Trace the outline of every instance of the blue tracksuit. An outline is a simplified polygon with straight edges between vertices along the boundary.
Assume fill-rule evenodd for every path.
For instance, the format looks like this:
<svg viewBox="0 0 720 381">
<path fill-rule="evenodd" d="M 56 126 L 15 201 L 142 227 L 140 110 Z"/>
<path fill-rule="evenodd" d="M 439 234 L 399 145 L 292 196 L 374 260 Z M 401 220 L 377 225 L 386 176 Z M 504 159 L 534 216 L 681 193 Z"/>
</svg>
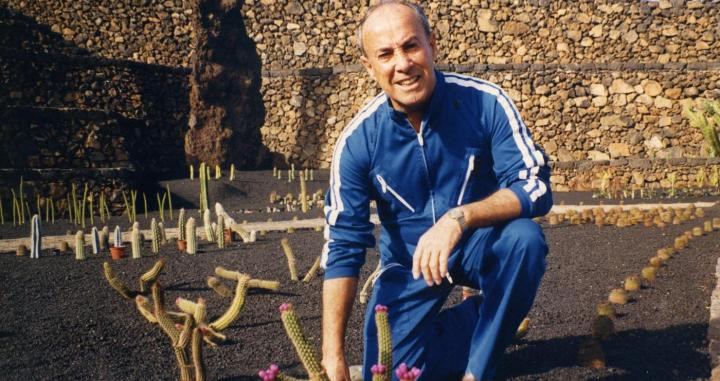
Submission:
<svg viewBox="0 0 720 381">
<path fill-rule="evenodd" d="M 403 362 L 423 369 L 422 379 L 434 380 L 459 378 L 468 371 L 478 379 L 493 378 L 497 358 L 530 308 L 545 267 L 546 244 L 541 229 L 530 218 L 546 214 L 552 205 L 547 159 L 535 145 L 511 100 L 497 85 L 471 77 L 436 71 L 436 86 L 423 118 L 420 132 L 416 133 L 404 114 L 393 109 L 386 95 L 381 93 L 353 119 L 340 136 L 333 155 L 329 189 L 325 197 L 326 241 L 322 260 L 326 279 L 357 276 L 365 260 L 365 248 L 375 246 L 369 203 L 375 199 L 381 224 L 379 248 L 382 266 L 365 318 L 364 378 L 371 379 L 370 367 L 377 362 L 377 343 L 373 313 L 375 304 L 387 304 L 393 340 L 393 368 Z M 428 287 L 423 279 L 414 280 L 411 273 L 412 257 L 419 238 L 450 208 L 483 199 L 501 188 L 508 188 L 516 194 L 522 206 L 521 217 L 502 225 L 468 231 L 450 256 L 448 268 L 455 283 L 483 290 L 484 299 L 481 304 L 472 299 L 439 313 L 453 285 L 446 280 L 441 285 Z"/>
</svg>

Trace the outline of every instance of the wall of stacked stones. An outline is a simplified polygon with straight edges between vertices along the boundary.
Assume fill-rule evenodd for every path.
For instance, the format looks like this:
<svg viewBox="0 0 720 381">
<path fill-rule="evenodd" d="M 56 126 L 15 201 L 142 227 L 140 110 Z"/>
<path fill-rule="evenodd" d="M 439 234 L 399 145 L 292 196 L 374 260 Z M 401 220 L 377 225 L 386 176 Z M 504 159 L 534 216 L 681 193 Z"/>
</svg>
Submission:
<svg viewBox="0 0 720 381">
<path fill-rule="evenodd" d="M 659 159 L 703 156 L 702 136 L 688 126 L 681 114 L 682 106 L 700 97 L 718 98 L 720 50 L 719 8 L 716 4 L 681 0 L 652 2 L 640 1 L 447 1 L 423 3 L 438 38 L 438 61 L 443 69 L 474 75 L 502 85 L 516 103 L 537 142 L 558 162 L 573 163 L 586 160 Z M 267 112 L 262 134 L 267 148 L 285 156 L 288 161 L 304 166 L 327 167 L 330 160 L 333 146 L 343 127 L 378 89 L 357 64 L 358 55 L 353 34 L 362 13 L 367 7 L 366 1 L 346 1 L 244 0 L 242 10 L 248 35 L 254 41 L 263 66 L 262 94 Z M 0 5 L 24 13 L 63 37 L 69 44 L 100 57 L 173 66 L 189 66 L 192 32 L 189 20 L 196 14 L 191 0 L 123 0 L 102 4 L 87 0 L 66 4 L 59 1 L 0 0 Z M 179 102 L 162 106 L 164 112 L 187 112 Z M 179 118 L 171 128 L 185 128 Z"/>
</svg>

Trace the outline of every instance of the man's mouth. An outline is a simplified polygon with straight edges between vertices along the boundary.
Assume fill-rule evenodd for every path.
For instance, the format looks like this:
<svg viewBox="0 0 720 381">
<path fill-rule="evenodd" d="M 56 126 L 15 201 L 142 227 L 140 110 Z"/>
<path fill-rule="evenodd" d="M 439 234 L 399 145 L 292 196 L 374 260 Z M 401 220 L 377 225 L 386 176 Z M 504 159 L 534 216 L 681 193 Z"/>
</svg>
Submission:
<svg viewBox="0 0 720 381">
<path fill-rule="evenodd" d="M 418 82 L 420 80 L 420 76 L 419 75 L 417 76 L 409 77 L 409 78 L 401 80 L 402 81 L 397 81 L 396 84 L 400 86 L 407 87 L 411 86 Z"/>
</svg>

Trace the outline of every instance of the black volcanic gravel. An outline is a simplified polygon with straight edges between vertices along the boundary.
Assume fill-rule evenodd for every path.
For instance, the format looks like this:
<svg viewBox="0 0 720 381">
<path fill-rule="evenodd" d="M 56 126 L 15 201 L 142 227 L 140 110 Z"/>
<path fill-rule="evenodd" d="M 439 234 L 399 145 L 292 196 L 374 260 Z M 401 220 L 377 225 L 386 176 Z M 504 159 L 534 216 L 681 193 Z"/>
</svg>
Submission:
<svg viewBox="0 0 720 381">
<path fill-rule="evenodd" d="M 656 282 L 633 294 L 633 302 L 618 309 L 620 316 L 615 319 L 616 335 L 603 345 L 608 367 L 599 371 L 578 367 L 577 345 L 588 336 L 596 305 L 605 300 L 610 289 L 620 286 L 626 275 L 638 274 L 658 248 L 671 245 L 675 236 L 701 224 L 701 219 L 662 229 L 637 227 L 626 228 L 560 225 L 544 227 L 550 247 L 547 271 L 531 314 L 532 331 L 522 340 L 509 347 L 498 371 L 498 378 L 524 380 L 647 379 L 706 379 L 711 375 L 706 336 L 710 295 L 715 283 L 714 272 L 720 246 L 720 233 L 716 232 L 695 239 L 659 270 Z M 7 380 L 47 380 L 51 379 L 114 380 L 177 379 L 178 375 L 168 337 L 155 325 L 148 323 L 135 309 L 134 303 L 123 299 L 105 282 L 100 264 L 109 258 L 107 253 L 77 262 L 71 254 L 56 256 L 45 250 L 41 259 L 18 258 L 11 254 L 0 254 L 0 321 L 0 369 Z M 230 341 L 214 348 L 205 346 L 207 380 L 257 380 L 256 372 L 274 361 L 288 374 L 302 377 L 305 373 L 281 324 L 278 307 L 282 302 L 293 302 L 309 339 L 320 350 L 320 277 L 307 284 L 290 282 L 286 262 L 279 241 L 287 235 L 298 258 L 298 270 L 302 277 L 322 249 L 322 233 L 301 230 L 293 234 L 269 233 L 252 244 L 234 244 L 222 251 L 203 241 L 198 255 L 179 254 L 170 244 L 163 246 L 160 255 L 168 261 L 160 280 L 166 287 L 166 304 L 169 308 L 176 297 L 206 298 L 210 318 L 218 317 L 231 301 L 217 296 L 204 282 L 217 266 L 244 271 L 256 278 L 282 281 L 280 292 L 251 291 L 239 319 L 225 331 Z M 246 195 L 222 200 L 228 210 L 237 211 L 266 201 L 268 189 L 277 188 L 278 193 L 289 191 L 267 173 L 244 173 L 239 186 Z M 110 262 L 120 278 L 136 290 L 139 275 L 152 266 L 157 257 L 149 256 L 138 260 L 126 259 Z M 359 363 L 362 351 L 361 332 L 363 309 L 356 303 L 349 325 L 347 346 L 350 363 Z M 27 226 L 17 229 L 7 224 L 0 226 L 0 238 L 26 235 Z M 369 250 L 360 281 L 364 281 L 377 263 L 377 252 Z M 191 194 L 193 184 L 181 179 L 170 184 L 173 192 Z M 74 228 L 65 221 L 58 221 L 52 229 L 63 233 Z M 459 301 L 459 290 L 455 291 L 446 305 Z M 720 215 L 720 210 L 712 208 L 705 219 Z M 263 222 L 268 216 L 264 213 L 256 214 Z M 307 213 L 315 218 L 319 211 Z"/>
</svg>

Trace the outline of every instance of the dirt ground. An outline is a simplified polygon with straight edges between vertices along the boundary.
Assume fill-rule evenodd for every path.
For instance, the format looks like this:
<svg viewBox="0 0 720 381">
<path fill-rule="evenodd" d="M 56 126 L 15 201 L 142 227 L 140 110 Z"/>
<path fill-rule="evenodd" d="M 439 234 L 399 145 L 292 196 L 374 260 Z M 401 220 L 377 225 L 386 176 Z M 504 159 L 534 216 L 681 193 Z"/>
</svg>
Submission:
<svg viewBox="0 0 720 381">
<path fill-rule="evenodd" d="M 589 334 L 597 303 L 604 301 L 612 288 L 620 287 L 626 275 L 638 274 L 658 248 L 672 245 L 674 237 L 704 221 L 699 219 L 661 229 L 636 226 L 624 228 L 561 224 L 544 228 L 550 248 L 546 273 L 530 316 L 533 325 L 528 335 L 508 348 L 498 371 L 498 379 L 529 380 L 641 379 L 646 380 L 669 379 L 685 380 L 706 379 L 711 375 L 706 337 L 710 294 L 715 285 L 714 270 L 720 247 L 720 233 L 716 232 L 691 240 L 689 247 L 676 254 L 658 272 L 657 281 L 632 294 L 632 302 L 620 308 L 614 321 L 616 333 L 603 347 L 608 367 L 596 371 L 579 366 L 577 358 L 578 346 Z M 121 299 L 102 277 L 102 262 L 108 260 L 108 252 L 77 262 L 72 254 L 58 255 L 48 248 L 40 259 L 18 258 L 12 253 L 0 254 L 0 367 L 6 380 L 82 379 L 87 380 L 177 380 L 178 373 L 169 340 L 158 326 L 148 323 L 136 310 L 133 302 Z M 217 265 L 245 272 L 258 279 L 277 280 L 283 284 L 278 292 L 251 291 L 238 320 L 225 331 L 229 340 L 218 347 L 205 347 L 207 380 L 257 380 L 256 372 L 275 362 L 289 375 L 304 376 L 304 371 L 282 327 L 278 306 L 285 301 L 294 304 L 306 334 L 319 353 L 320 343 L 320 277 L 308 283 L 291 282 L 279 239 L 288 237 L 296 255 L 301 277 L 319 254 L 323 243 L 322 232 L 298 231 L 292 234 L 276 232 L 261 236 L 253 244 L 234 244 L 223 250 L 202 241 L 198 255 L 179 254 L 171 244 L 163 246 L 159 255 L 110 262 L 120 278 L 137 290 L 137 278 L 161 256 L 168 262 L 159 280 L 165 285 L 167 306 L 179 295 L 189 299 L 205 298 L 211 319 L 223 313 L 231 301 L 219 297 L 205 283 Z M 241 173 L 237 181 L 211 181 L 210 202 L 220 201 L 239 220 L 254 221 L 317 217 L 321 211 L 266 213 L 268 192 L 275 190 L 281 195 L 298 192 L 298 183 L 272 179 L 269 172 Z M 350 363 L 359 363 L 362 351 L 361 329 L 364 307 L 356 303 L 349 325 L 347 344 Z M 171 180 L 174 207 L 195 207 L 197 182 Z M 60 234 L 77 229 L 65 220 L 42 224 L 45 234 Z M 6 223 L 0 226 L 0 239 L 29 235 L 29 226 L 15 227 Z M 556 194 L 556 203 L 594 203 L 591 194 Z M 360 281 L 364 281 L 377 263 L 377 251 L 369 250 Z M 327 173 L 316 173 L 316 180 L 307 186 L 310 193 L 327 185 Z M 108 225 L 127 224 L 127 216 L 117 216 Z M 720 216 L 720 208 L 708 209 L 706 219 Z M 446 303 L 451 306 L 461 298 L 457 289 Z M 137 213 L 142 225 L 147 224 L 140 208 Z"/>
</svg>

